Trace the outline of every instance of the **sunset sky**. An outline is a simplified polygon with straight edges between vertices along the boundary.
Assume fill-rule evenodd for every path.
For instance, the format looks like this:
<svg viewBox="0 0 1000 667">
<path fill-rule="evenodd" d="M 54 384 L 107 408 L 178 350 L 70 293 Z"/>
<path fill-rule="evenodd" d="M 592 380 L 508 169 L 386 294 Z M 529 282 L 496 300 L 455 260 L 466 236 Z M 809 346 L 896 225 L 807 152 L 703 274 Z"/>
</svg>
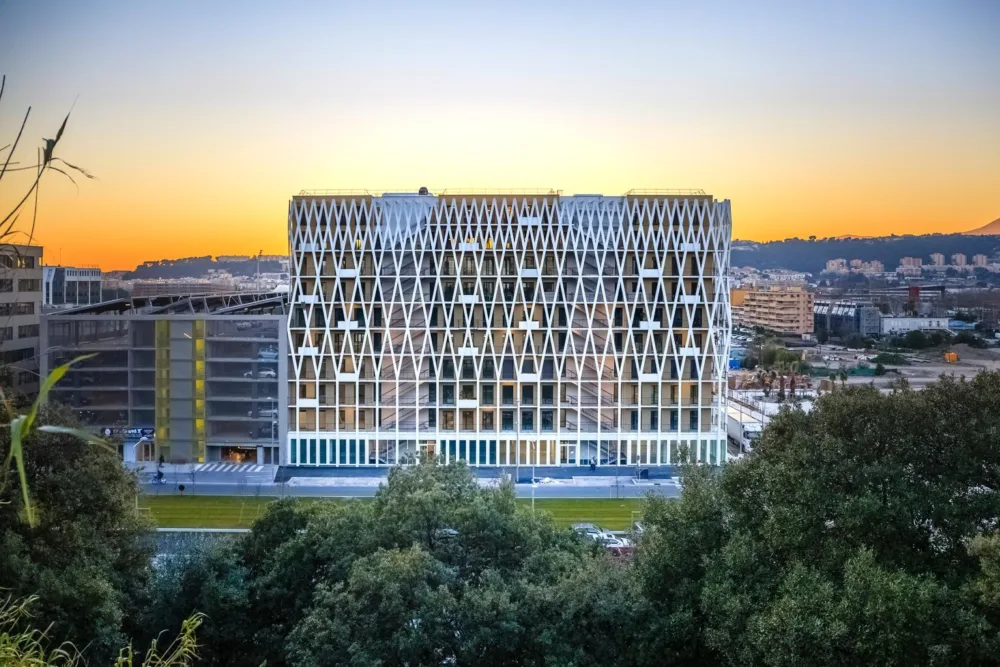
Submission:
<svg viewBox="0 0 1000 667">
<path fill-rule="evenodd" d="M 37 235 L 48 262 L 130 269 L 142 260 L 211 254 L 284 253 L 288 198 L 303 188 L 415 189 L 419 187 L 561 188 L 565 192 L 621 193 L 630 188 L 701 188 L 733 202 L 734 237 L 764 240 L 791 236 L 946 232 L 973 229 L 1000 217 L 1000 1 L 871 2 L 471 2 L 63 2 L 0 0 L 0 72 L 8 77 L 0 109 L 0 146 L 12 141 L 26 107 L 33 105 L 24 148 L 14 159 L 32 161 L 42 137 L 51 137 L 71 105 L 73 114 L 57 154 L 92 171 L 100 179 L 73 184 L 53 173 L 42 182 Z M 0 207 L 5 213 L 25 181 L 3 179 Z"/>
</svg>

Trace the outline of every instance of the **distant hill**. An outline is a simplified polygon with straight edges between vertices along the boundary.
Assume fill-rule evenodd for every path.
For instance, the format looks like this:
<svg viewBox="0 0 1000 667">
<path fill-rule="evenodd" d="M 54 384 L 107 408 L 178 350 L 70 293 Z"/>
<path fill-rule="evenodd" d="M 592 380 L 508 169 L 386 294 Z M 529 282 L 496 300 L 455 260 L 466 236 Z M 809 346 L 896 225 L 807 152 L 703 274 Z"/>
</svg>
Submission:
<svg viewBox="0 0 1000 667">
<path fill-rule="evenodd" d="M 965 232 L 966 235 L 974 235 L 978 236 L 989 235 L 1000 235 L 1000 217 L 984 226 L 976 229 Z"/>
<path fill-rule="evenodd" d="M 976 254 L 992 255 L 1000 250 L 1000 229 L 995 235 L 941 234 L 918 236 L 914 235 L 867 238 L 787 239 L 780 241 L 742 245 L 731 250 L 731 266 L 748 266 L 760 269 L 769 268 L 780 268 L 817 274 L 823 271 L 828 260 L 840 258 L 848 260 L 881 261 L 887 271 L 893 271 L 898 266 L 901 257 L 921 257 L 925 263 L 929 263 L 931 253 L 940 252 L 948 258 L 954 253 L 965 253 L 969 259 Z"/>
<path fill-rule="evenodd" d="M 212 256 L 182 258 L 174 260 L 155 260 L 145 262 L 123 276 L 124 280 L 172 279 L 201 278 L 211 269 L 224 270 L 235 276 L 254 276 L 258 270 L 258 263 L 256 259 L 245 261 L 229 261 L 222 263 L 215 261 Z M 281 264 L 276 261 L 260 261 L 259 266 L 260 272 L 265 273 L 281 272 Z"/>
</svg>

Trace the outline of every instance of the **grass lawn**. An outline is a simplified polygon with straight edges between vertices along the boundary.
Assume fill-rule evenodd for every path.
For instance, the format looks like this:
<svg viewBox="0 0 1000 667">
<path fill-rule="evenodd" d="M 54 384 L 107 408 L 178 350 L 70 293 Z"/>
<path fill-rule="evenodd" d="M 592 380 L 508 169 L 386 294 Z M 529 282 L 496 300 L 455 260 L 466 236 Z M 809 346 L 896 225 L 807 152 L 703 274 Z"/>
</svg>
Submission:
<svg viewBox="0 0 1000 667">
<path fill-rule="evenodd" d="M 275 499 L 270 497 L 208 496 L 189 495 L 185 496 L 143 496 L 140 500 L 140 507 L 149 510 L 158 526 L 166 528 L 249 528 L 253 521 L 264 512 L 265 505 Z M 641 499 L 538 499 L 535 504 L 536 510 L 548 512 L 559 526 L 582 522 L 589 522 L 610 530 L 626 530 L 633 520 L 633 512 L 638 512 L 641 506 Z M 310 499 L 309 502 L 354 502 L 338 499 Z M 521 498 L 519 502 L 530 506 L 530 499 Z"/>
</svg>

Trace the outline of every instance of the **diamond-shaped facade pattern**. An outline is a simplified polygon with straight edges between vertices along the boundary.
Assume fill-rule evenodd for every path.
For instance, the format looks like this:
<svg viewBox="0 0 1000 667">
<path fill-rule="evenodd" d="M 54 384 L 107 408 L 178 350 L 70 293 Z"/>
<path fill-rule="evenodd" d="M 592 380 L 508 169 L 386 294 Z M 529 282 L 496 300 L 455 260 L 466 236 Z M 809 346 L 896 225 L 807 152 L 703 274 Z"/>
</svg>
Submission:
<svg viewBox="0 0 1000 667">
<path fill-rule="evenodd" d="M 284 460 L 289 465 L 341 466 L 407 464 L 426 453 L 479 466 L 552 465 L 651 466 L 676 464 L 684 452 L 691 460 L 716 464 L 726 460 L 725 381 L 729 348 L 730 314 L 727 275 L 731 226 L 730 204 L 699 193 L 672 194 L 654 191 L 617 197 L 547 194 L 447 194 L 436 195 L 306 194 L 294 197 L 289 208 L 292 284 L 288 334 L 290 346 L 289 429 Z"/>
</svg>

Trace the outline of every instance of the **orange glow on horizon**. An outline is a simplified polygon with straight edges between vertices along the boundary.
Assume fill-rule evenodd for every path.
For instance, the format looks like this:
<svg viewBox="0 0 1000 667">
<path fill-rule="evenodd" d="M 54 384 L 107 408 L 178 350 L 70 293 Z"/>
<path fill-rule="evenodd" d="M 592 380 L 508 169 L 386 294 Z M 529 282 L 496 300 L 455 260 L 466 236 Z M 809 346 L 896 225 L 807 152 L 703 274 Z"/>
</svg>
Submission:
<svg viewBox="0 0 1000 667">
<path fill-rule="evenodd" d="M 557 188 L 570 193 L 619 194 L 634 188 L 700 188 L 732 203 L 735 238 L 765 241 L 790 237 L 942 233 L 971 231 L 1000 217 L 1000 58 L 999 3 L 867 3 L 862 16 L 852 3 L 792 3 L 778 11 L 726 0 L 711 10 L 688 3 L 534 3 L 529 11 L 503 3 L 396 3 L 391 11 L 366 3 L 311 3 L 308 8 L 269 3 L 131 3 L 96 0 L 82 3 L 0 3 L 0 67 L 8 79 L 0 109 L 0 147 L 16 136 L 25 108 L 33 108 L 16 160 L 30 165 L 43 136 L 51 138 L 68 110 L 73 114 L 55 154 L 94 173 L 98 180 L 78 179 L 79 189 L 55 172 L 43 180 L 35 240 L 45 246 L 45 262 L 128 270 L 146 260 L 224 254 L 285 253 L 288 200 L 302 189 Z M 0 212 L 17 199 L 27 171 L 0 182 Z M 24 232 L 30 227 L 30 201 L 17 226 Z"/>
</svg>

